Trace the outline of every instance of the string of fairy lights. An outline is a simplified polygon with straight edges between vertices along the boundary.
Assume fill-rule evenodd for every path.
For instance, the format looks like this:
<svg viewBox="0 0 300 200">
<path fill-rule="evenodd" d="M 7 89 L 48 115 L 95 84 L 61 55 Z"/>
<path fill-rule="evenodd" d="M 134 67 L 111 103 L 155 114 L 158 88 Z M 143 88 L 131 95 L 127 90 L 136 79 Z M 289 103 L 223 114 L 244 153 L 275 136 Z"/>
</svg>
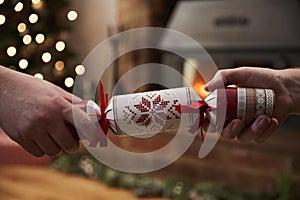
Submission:
<svg viewBox="0 0 300 200">
<path fill-rule="evenodd" d="M 17 25 L 16 30 L 19 34 L 24 45 L 28 47 L 33 43 L 37 45 L 43 45 L 48 39 L 46 34 L 41 32 L 34 35 L 30 35 L 29 25 L 33 25 L 37 23 L 40 19 L 38 12 L 29 14 L 28 19 L 24 20 Z M 64 51 L 66 47 L 66 41 L 60 40 L 55 42 L 53 46 L 58 53 Z M 68 10 L 65 16 L 67 20 L 71 22 L 76 21 L 78 17 L 78 13 L 73 10 Z M 7 47 L 6 52 L 7 56 L 12 58 L 17 55 L 18 49 L 13 44 Z M 46 51 L 41 54 L 41 61 L 46 64 L 51 62 L 53 56 L 50 51 Z M 44 4 L 43 0 L 31 0 L 31 5 L 34 10 L 39 10 L 43 8 Z M 62 72 L 65 67 L 65 63 L 63 59 L 62 59 L 55 62 L 53 66 L 57 72 Z M 25 58 L 21 58 L 18 63 L 18 67 L 23 70 L 29 67 L 29 61 Z M 85 67 L 81 64 L 74 67 L 75 73 L 78 75 L 83 75 L 85 72 Z M 15 3 L 14 10 L 17 13 L 21 12 L 24 8 L 24 4 L 20 1 Z M 69 88 L 74 85 L 74 79 L 71 77 L 66 77 L 64 81 L 65 86 Z M 0 26 L 6 23 L 9 23 L 5 15 L 1 13 L 0 9 Z M 32 76 L 42 79 L 44 79 L 42 72 L 38 72 Z M 0 5 L 5 2 L 10 0 L 0 0 Z"/>
</svg>

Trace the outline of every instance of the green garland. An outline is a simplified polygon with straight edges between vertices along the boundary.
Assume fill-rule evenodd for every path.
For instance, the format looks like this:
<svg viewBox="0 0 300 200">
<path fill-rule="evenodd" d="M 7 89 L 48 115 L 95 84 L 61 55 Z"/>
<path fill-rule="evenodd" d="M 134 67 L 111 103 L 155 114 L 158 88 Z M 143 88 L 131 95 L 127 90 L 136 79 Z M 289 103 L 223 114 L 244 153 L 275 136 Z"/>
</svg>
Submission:
<svg viewBox="0 0 300 200">
<path fill-rule="evenodd" d="M 139 197 L 160 197 L 179 200 L 277 200 L 287 200 L 289 199 L 286 193 L 278 192 L 278 194 L 272 195 L 260 193 L 247 192 L 232 188 L 226 185 L 206 183 L 202 183 L 192 184 L 185 180 L 159 179 L 149 177 L 144 174 L 133 174 L 120 172 L 110 168 L 100 163 L 89 154 L 82 154 L 72 155 L 64 154 L 54 160 L 51 166 L 53 168 L 66 173 L 73 173 L 80 174 L 86 177 L 98 180 L 110 186 L 115 187 L 124 188 L 132 191 Z M 282 184 L 280 188 L 286 188 Z"/>
</svg>

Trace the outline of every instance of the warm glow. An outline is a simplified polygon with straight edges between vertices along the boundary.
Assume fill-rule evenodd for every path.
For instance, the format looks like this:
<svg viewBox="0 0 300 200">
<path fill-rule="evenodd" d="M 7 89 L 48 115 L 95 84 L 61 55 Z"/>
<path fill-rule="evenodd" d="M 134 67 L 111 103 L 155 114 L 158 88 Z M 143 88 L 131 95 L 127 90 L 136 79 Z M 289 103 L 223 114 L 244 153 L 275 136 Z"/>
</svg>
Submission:
<svg viewBox="0 0 300 200">
<path fill-rule="evenodd" d="M 35 36 L 35 41 L 39 44 L 43 43 L 45 40 L 45 36 L 42 34 L 37 34 L 36 38 Z"/>
<path fill-rule="evenodd" d="M 26 28 L 26 24 L 24 23 L 20 23 L 17 28 L 17 30 L 21 33 L 25 32 Z"/>
<path fill-rule="evenodd" d="M 39 4 L 40 2 L 40 0 L 32 0 L 32 3 L 35 4 Z"/>
<path fill-rule="evenodd" d="M 4 0 L 0 0 L 0 5 L 4 3 Z"/>
<path fill-rule="evenodd" d="M 23 3 L 19 2 L 15 5 L 14 11 L 15 9 L 16 12 L 20 12 L 23 8 Z"/>
<path fill-rule="evenodd" d="M 67 15 L 68 20 L 73 21 L 75 21 L 77 19 L 78 15 L 76 11 L 69 11 Z"/>
<path fill-rule="evenodd" d="M 65 79 L 65 83 L 66 87 L 70 88 L 71 87 L 74 85 L 74 79 L 70 77 L 69 77 Z"/>
<path fill-rule="evenodd" d="M 85 67 L 82 65 L 78 65 L 77 67 L 76 65 L 75 71 L 77 75 L 83 75 L 85 72 Z"/>
<path fill-rule="evenodd" d="M 28 66 L 28 61 L 25 59 L 21 59 L 19 62 L 19 67 L 22 69 L 26 69 Z"/>
<path fill-rule="evenodd" d="M 35 4 L 35 3 L 32 4 L 32 8 L 36 10 L 38 10 L 42 8 L 43 6 L 43 2 L 41 1 L 37 1 L 39 2 Z"/>
<path fill-rule="evenodd" d="M 36 14 L 31 14 L 29 17 L 29 22 L 33 24 L 37 22 L 38 20 L 38 15 Z"/>
<path fill-rule="evenodd" d="M 44 54 L 43 52 L 42 59 L 45 63 L 47 63 L 51 61 L 51 54 L 49 52 L 45 52 Z"/>
<path fill-rule="evenodd" d="M 209 92 L 208 92 L 203 88 L 205 88 L 205 84 L 202 82 L 196 82 L 193 86 L 193 88 L 199 95 L 202 99 L 204 99 L 208 96 Z"/>
<path fill-rule="evenodd" d="M 55 64 L 55 69 L 58 71 L 62 71 L 64 68 L 64 62 L 62 61 L 57 61 Z"/>
<path fill-rule="evenodd" d="M 7 52 L 8 56 L 12 57 L 15 56 L 17 51 L 15 47 L 11 46 L 12 47 L 8 47 Z"/>
<path fill-rule="evenodd" d="M 59 52 L 64 50 L 66 45 L 65 44 L 63 41 L 58 41 L 55 46 L 57 51 L 59 51 Z"/>
<path fill-rule="evenodd" d="M 4 15 L 0 15 L 0 25 L 3 25 L 5 23 L 6 19 Z"/>
<path fill-rule="evenodd" d="M 30 35 L 25 35 L 23 38 L 23 42 L 25 45 L 29 45 L 31 43 L 32 39 Z"/>
<path fill-rule="evenodd" d="M 44 78 L 42 74 L 38 73 L 33 76 L 40 79 L 43 79 Z"/>
</svg>

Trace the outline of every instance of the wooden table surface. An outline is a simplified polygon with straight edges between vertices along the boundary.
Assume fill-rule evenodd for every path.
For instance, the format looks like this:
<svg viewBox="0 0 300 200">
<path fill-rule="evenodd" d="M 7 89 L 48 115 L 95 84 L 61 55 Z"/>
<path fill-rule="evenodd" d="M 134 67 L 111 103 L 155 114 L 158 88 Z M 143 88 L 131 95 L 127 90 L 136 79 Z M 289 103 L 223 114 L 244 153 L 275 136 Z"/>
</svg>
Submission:
<svg viewBox="0 0 300 200">
<path fill-rule="evenodd" d="M 67 175 L 44 167 L 16 166 L 4 165 L 0 167 L 0 200 L 73 200 L 124 200 L 140 200 L 129 191 L 121 189 L 111 188 L 97 181 L 88 179 L 77 175 Z"/>
</svg>

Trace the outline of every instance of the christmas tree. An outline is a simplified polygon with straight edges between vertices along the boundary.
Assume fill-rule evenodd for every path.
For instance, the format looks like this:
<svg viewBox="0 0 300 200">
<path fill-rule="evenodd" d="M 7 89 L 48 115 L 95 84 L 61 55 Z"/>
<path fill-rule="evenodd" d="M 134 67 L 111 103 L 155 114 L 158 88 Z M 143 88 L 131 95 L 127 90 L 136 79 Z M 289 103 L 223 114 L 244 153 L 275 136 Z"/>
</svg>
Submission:
<svg viewBox="0 0 300 200">
<path fill-rule="evenodd" d="M 78 16 L 77 12 L 69 9 L 70 0 L 0 0 L 0 65 L 22 72 L 30 74 L 36 77 L 45 79 L 58 85 L 65 89 L 70 90 L 74 83 L 74 75 L 84 73 L 84 67 L 74 60 L 74 53 L 68 44 L 71 31 L 71 27 L 75 22 Z"/>
</svg>

